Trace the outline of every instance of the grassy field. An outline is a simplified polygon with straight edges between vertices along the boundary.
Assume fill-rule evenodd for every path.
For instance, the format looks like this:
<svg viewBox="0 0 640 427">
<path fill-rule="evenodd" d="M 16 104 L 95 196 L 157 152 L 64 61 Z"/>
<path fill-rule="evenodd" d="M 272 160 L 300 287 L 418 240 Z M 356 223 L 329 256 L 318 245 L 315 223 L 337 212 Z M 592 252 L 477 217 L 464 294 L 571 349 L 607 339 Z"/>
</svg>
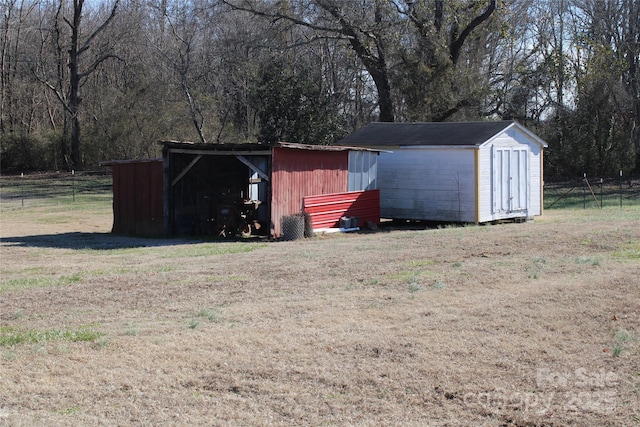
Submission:
<svg viewBox="0 0 640 427">
<path fill-rule="evenodd" d="M 412 229 L 383 227 L 376 232 L 323 236 L 292 242 L 245 241 L 216 242 L 124 237 L 110 234 L 112 219 L 109 191 L 80 192 L 74 201 L 66 193 L 32 203 L 6 197 L 8 185 L 3 185 L 0 216 L 0 426 L 131 425 L 242 425 L 627 426 L 640 424 L 640 205 L 634 204 L 586 209 L 550 209 L 534 221 L 525 223 L 428 229 L 416 224 Z"/>
</svg>

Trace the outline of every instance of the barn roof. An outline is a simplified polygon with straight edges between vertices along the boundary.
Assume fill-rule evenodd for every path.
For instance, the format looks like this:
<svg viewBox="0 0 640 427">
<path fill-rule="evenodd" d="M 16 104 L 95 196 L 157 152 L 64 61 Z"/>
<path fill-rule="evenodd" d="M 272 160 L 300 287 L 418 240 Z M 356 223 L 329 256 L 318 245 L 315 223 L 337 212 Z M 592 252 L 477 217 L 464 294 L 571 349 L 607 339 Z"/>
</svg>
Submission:
<svg viewBox="0 0 640 427">
<path fill-rule="evenodd" d="M 245 154 L 249 153 L 260 154 L 269 154 L 273 147 L 278 147 L 301 150 L 320 151 L 381 151 L 361 146 L 352 147 L 342 144 L 338 146 L 334 145 L 316 145 L 282 142 L 278 142 L 270 144 L 262 143 L 223 143 L 219 144 L 209 143 L 197 143 L 185 141 L 164 140 L 159 142 L 165 147 L 173 150 L 193 152 L 212 152 L 227 154 Z"/>
<path fill-rule="evenodd" d="M 386 122 L 374 122 L 367 125 L 337 142 L 338 145 L 379 147 L 408 146 L 480 146 L 500 133 L 510 127 L 516 126 L 544 147 L 546 143 L 515 121 L 453 122 L 392 123 Z"/>
</svg>

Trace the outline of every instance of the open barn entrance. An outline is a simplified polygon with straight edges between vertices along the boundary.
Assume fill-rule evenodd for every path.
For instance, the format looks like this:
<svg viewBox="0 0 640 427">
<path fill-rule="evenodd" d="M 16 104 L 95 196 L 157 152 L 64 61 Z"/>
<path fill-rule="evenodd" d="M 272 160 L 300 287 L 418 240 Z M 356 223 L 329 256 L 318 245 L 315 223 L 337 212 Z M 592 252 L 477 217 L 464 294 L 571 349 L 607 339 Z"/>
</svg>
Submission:
<svg viewBox="0 0 640 427">
<path fill-rule="evenodd" d="M 170 152 L 171 159 L 168 168 L 169 179 L 165 181 L 170 199 L 168 206 L 169 214 L 169 227 L 172 235 L 187 236 L 203 236 L 226 237 L 268 234 L 270 221 L 270 190 L 269 177 L 270 157 L 269 152 L 260 154 L 230 153 L 216 151 L 200 152 Z"/>
</svg>

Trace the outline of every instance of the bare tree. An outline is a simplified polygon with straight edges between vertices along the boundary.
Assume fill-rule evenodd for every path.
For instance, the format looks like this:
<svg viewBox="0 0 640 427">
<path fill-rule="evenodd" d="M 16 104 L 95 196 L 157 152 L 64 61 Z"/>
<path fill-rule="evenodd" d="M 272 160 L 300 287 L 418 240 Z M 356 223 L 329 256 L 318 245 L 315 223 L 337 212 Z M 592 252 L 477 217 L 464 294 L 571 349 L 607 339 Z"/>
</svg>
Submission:
<svg viewBox="0 0 640 427">
<path fill-rule="evenodd" d="M 53 37 L 53 42 L 57 59 L 56 64 L 57 71 L 54 76 L 43 74 L 44 69 L 34 69 L 34 73 L 39 81 L 46 85 L 56 96 L 65 110 L 65 124 L 63 134 L 63 141 L 67 141 L 68 135 L 67 116 L 71 123 L 70 150 L 68 161 L 68 167 L 72 169 L 80 167 L 82 162 L 81 149 L 81 134 L 80 109 L 82 101 L 81 88 L 85 80 L 100 67 L 103 62 L 109 59 L 118 57 L 114 52 L 114 46 L 103 39 L 98 46 L 98 40 L 108 27 L 116 15 L 120 0 L 115 0 L 113 4 L 103 20 L 95 25 L 85 25 L 84 0 L 74 0 L 71 7 L 67 9 L 67 3 L 63 0 L 59 1 L 51 30 Z M 85 35 L 87 29 L 91 30 Z"/>
<path fill-rule="evenodd" d="M 28 133 L 33 129 L 35 115 L 33 109 L 35 91 L 28 81 L 28 59 L 33 52 L 35 43 L 33 28 L 37 26 L 36 11 L 39 3 L 22 0 L 11 0 L 0 3 L 1 22 L 0 45 L 0 133 L 10 133 L 18 131 Z"/>
<path fill-rule="evenodd" d="M 631 98 L 632 106 L 632 113 L 633 121 L 631 127 L 630 139 L 635 149 L 635 168 L 636 172 L 640 172 L 640 2 L 633 0 L 623 0 L 621 6 L 622 15 L 621 46 L 621 57 L 626 59 L 626 69 L 624 74 L 624 78 L 627 84 L 626 87 Z"/>
</svg>

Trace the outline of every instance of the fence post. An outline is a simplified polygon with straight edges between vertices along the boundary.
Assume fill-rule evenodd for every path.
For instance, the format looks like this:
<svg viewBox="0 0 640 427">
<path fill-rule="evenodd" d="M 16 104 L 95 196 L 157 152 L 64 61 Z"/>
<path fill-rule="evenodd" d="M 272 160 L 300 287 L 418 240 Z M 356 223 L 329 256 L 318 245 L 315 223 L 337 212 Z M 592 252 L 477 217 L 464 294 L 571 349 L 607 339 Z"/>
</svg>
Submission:
<svg viewBox="0 0 640 427">
<path fill-rule="evenodd" d="M 587 176 L 586 172 L 584 173 L 583 174 L 583 184 L 584 182 L 583 191 L 583 209 L 586 209 L 586 192 L 587 180 Z"/>
<path fill-rule="evenodd" d="M 24 207 L 24 173 L 21 172 L 21 205 L 23 209 Z"/>
<path fill-rule="evenodd" d="M 72 199 L 74 203 L 75 201 L 75 170 L 72 170 Z"/>
<path fill-rule="evenodd" d="M 601 178 L 600 181 L 600 208 L 603 209 L 603 178 Z"/>
<path fill-rule="evenodd" d="M 623 192 L 622 183 L 623 172 L 621 169 L 619 173 L 620 194 L 620 209 L 622 209 Z"/>
</svg>

